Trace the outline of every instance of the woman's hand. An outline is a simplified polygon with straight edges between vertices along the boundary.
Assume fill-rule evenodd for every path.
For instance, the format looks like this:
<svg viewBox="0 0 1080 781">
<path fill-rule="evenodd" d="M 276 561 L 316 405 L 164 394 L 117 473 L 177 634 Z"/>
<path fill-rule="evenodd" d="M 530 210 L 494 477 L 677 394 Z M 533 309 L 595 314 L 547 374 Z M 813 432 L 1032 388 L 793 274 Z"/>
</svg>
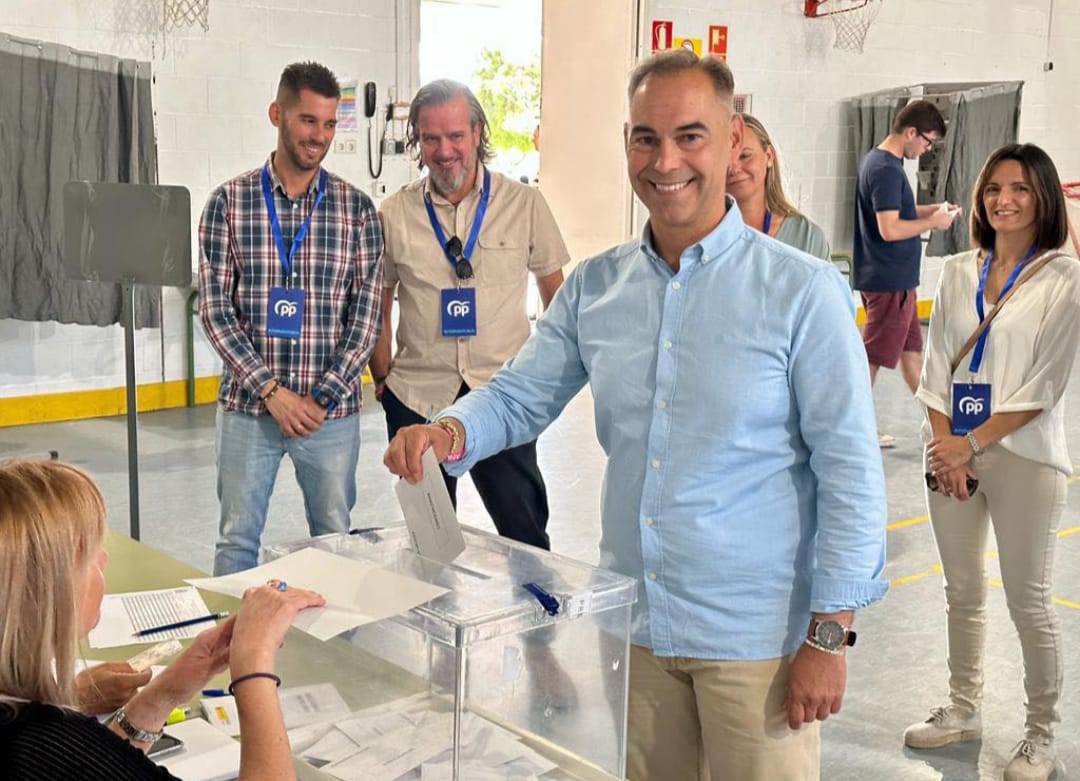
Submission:
<svg viewBox="0 0 1080 781">
<path fill-rule="evenodd" d="M 250 588 L 244 593 L 243 600 L 232 634 L 229 663 L 233 679 L 252 672 L 273 672 L 277 649 L 283 644 L 285 635 L 298 613 L 306 608 L 325 606 L 325 599 L 318 593 L 301 588 L 287 587 L 283 592 L 269 585 Z"/>
<path fill-rule="evenodd" d="M 961 501 L 971 499 L 967 487 L 967 479 L 975 476 L 971 469 L 966 465 L 955 469 L 946 471 L 936 475 L 938 482 L 938 491 L 947 497 L 953 497 Z"/>
<path fill-rule="evenodd" d="M 116 710 L 130 700 L 141 687 L 149 683 L 152 673 L 149 669 L 139 672 L 133 670 L 127 662 L 106 662 L 83 670 L 75 677 L 76 701 L 79 708 L 82 712 L 92 715 L 109 713 Z"/>
<path fill-rule="evenodd" d="M 232 636 L 236 619 L 234 617 L 200 633 L 193 641 L 153 682 L 153 688 L 159 688 L 165 697 L 175 705 L 188 702 L 203 688 L 210 678 L 224 670 L 228 663 Z"/>
<path fill-rule="evenodd" d="M 927 446 L 928 464 L 931 471 L 940 479 L 943 474 L 967 465 L 970 461 L 973 455 L 970 443 L 965 436 L 947 435 L 933 438 Z"/>
</svg>

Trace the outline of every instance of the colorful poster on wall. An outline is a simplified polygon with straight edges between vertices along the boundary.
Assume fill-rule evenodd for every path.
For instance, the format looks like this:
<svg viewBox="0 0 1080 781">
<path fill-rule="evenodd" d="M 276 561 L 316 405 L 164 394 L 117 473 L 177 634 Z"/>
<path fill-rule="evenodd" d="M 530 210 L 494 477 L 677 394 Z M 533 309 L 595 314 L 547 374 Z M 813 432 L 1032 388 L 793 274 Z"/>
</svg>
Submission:
<svg viewBox="0 0 1080 781">
<path fill-rule="evenodd" d="M 726 60 L 727 56 L 728 38 L 728 30 L 727 26 L 715 25 L 710 25 L 708 37 L 708 52 L 721 58 Z"/>
<path fill-rule="evenodd" d="M 674 47 L 681 47 L 692 51 L 699 56 L 701 55 L 702 46 L 702 42 L 700 38 L 678 37 L 674 39 Z"/>
<path fill-rule="evenodd" d="M 358 83 L 354 81 L 343 81 L 340 83 L 341 89 L 341 96 L 337 110 L 337 132 L 357 132 L 358 128 L 357 109 L 357 91 Z"/>
<path fill-rule="evenodd" d="M 651 25 L 652 35 L 652 51 L 654 52 L 671 48 L 673 37 L 673 22 L 667 21 L 654 20 Z"/>
</svg>

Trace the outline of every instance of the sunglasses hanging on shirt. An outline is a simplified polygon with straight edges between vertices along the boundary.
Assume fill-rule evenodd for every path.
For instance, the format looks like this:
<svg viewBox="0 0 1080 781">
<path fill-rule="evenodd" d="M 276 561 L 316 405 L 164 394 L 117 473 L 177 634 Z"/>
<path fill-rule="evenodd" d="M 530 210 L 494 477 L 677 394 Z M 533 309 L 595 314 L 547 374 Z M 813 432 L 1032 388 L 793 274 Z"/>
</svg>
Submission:
<svg viewBox="0 0 1080 781">
<path fill-rule="evenodd" d="M 444 249 L 447 256 L 453 261 L 455 274 L 460 280 L 464 281 L 473 278 L 473 269 L 470 261 L 463 256 L 463 246 L 458 236 L 454 235 L 446 243 Z"/>
</svg>

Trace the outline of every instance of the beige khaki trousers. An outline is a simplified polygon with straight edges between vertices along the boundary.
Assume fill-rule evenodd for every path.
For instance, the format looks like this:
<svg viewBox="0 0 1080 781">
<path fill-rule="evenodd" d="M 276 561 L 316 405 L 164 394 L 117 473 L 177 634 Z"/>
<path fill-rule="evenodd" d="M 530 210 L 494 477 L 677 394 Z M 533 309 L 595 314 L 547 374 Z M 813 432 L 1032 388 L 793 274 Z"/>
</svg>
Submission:
<svg viewBox="0 0 1080 781">
<path fill-rule="evenodd" d="M 631 781 L 818 781 L 820 769 L 820 731 L 818 722 L 791 731 L 784 708 L 790 664 L 788 657 L 756 661 L 724 661 L 655 656 L 648 648 L 631 646 L 628 727 L 628 776 Z"/>
</svg>

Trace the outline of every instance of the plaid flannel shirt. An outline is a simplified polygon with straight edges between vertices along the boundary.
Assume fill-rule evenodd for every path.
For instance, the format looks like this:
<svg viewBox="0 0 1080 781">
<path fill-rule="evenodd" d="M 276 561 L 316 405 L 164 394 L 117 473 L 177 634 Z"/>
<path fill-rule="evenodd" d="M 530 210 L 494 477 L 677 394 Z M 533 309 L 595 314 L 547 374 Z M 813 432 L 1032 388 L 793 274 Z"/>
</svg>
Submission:
<svg viewBox="0 0 1080 781">
<path fill-rule="evenodd" d="M 301 336 L 296 339 L 269 336 L 266 332 L 270 288 L 286 283 L 262 193 L 260 167 L 224 183 L 210 195 L 199 226 L 200 247 L 199 280 L 201 320 L 210 341 L 224 363 L 218 399 L 228 409 L 254 415 L 266 413 L 259 399 L 259 389 L 272 378 L 299 395 L 313 394 L 332 401 L 329 417 L 342 417 L 359 411 L 361 401 L 359 377 L 375 345 L 380 325 L 383 236 L 375 206 L 365 194 L 328 171 L 325 197 L 313 215 L 307 235 L 295 252 L 289 286 L 303 288 L 305 297 Z M 314 205 L 319 177 L 318 171 L 308 190 L 293 201 L 288 198 L 272 165 L 268 167 L 286 248 Z"/>
</svg>

